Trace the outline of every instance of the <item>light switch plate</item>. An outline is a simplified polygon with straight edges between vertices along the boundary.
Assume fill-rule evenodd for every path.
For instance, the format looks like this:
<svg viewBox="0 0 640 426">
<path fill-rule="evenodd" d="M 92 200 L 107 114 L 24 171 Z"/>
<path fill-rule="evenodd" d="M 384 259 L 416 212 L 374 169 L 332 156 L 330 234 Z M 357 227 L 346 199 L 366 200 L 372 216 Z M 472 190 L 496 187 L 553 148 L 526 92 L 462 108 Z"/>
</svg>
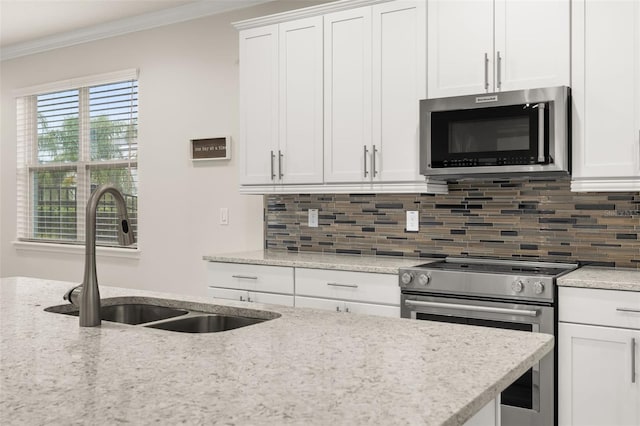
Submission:
<svg viewBox="0 0 640 426">
<path fill-rule="evenodd" d="M 318 209 L 309 209 L 308 212 L 308 226 L 311 227 L 318 227 Z"/>
<path fill-rule="evenodd" d="M 419 211 L 407 211 L 406 214 L 406 230 L 410 232 L 418 232 L 419 230 Z"/>
<path fill-rule="evenodd" d="M 219 224 L 222 225 L 228 225 L 229 218 L 228 214 L 228 208 L 220 208 L 219 215 Z"/>
</svg>

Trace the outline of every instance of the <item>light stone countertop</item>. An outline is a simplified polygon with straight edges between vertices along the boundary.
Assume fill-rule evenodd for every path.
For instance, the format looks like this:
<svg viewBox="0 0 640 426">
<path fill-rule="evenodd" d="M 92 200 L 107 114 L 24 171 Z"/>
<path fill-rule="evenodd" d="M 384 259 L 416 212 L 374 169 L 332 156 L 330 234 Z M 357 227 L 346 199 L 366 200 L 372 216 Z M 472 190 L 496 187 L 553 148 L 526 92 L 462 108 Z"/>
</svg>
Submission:
<svg viewBox="0 0 640 426">
<path fill-rule="evenodd" d="M 557 286 L 576 287 L 601 289 L 610 290 L 619 290 L 640 292 L 640 270 L 625 268 L 613 268 L 585 266 L 569 273 L 557 279 Z"/>
<path fill-rule="evenodd" d="M 216 304 L 212 309 L 247 313 L 246 309 L 260 309 L 282 314 L 279 318 L 235 330 L 204 334 L 179 333 L 103 321 L 102 327 L 80 328 L 76 317 L 42 311 L 46 307 L 63 304 L 62 295 L 73 283 L 27 278 L 3 278 L 0 283 L 0 424 L 73 424 L 108 425 L 119 423 L 278 425 L 352 425 L 385 424 L 461 425 L 553 348 L 552 335 L 395 318 L 388 318 L 228 301 Z M 110 296 L 161 297 L 202 304 L 212 302 L 207 299 L 104 286 L 99 290 L 106 305 Z"/>
<path fill-rule="evenodd" d="M 282 250 L 257 250 L 243 252 L 215 254 L 202 256 L 204 260 L 215 262 L 221 262 L 263 265 L 296 267 L 318 269 L 325 269 L 392 274 L 397 274 L 400 267 L 410 267 L 427 263 L 437 260 L 432 258 L 409 258 L 389 256 L 361 256 L 357 255 L 309 252 L 289 252 Z"/>
</svg>

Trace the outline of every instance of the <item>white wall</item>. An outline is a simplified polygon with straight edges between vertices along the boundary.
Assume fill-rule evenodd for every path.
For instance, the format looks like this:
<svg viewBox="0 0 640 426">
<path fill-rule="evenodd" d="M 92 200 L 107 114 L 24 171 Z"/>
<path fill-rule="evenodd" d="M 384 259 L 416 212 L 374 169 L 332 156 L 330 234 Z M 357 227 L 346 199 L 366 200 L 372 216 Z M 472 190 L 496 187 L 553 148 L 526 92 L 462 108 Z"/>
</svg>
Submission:
<svg viewBox="0 0 640 426">
<path fill-rule="evenodd" d="M 18 250 L 14 244 L 16 237 L 16 122 L 13 90 L 38 84 L 130 68 L 139 68 L 139 245 L 141 252 L 138 259 L 97 256 L 98 277 L 101 284 L 200 295 L 206 294 L 204 254 L 263 248 L 263 212 L 261 196 L 238 194 L 237 146 L 238 140 L 238 51 L 237 33 L 231 22 L 316 4 L 323 1 L 298 0 L 269 3 L 247 9 L 5 61 L 0 64 L 1 103 L 0 154 L 1 188 L 0 207 L 0 276 L 31 276 L 80 282 L 83 274 L 84 253 L 53 253 Z M 232 160 L 194 164 L 189 158 L 189 139 L 211 136 L 232 135 Z M 223 207 L 229 208 L 229 226 L 218 225 L 218 210 Z"/>
</svg>

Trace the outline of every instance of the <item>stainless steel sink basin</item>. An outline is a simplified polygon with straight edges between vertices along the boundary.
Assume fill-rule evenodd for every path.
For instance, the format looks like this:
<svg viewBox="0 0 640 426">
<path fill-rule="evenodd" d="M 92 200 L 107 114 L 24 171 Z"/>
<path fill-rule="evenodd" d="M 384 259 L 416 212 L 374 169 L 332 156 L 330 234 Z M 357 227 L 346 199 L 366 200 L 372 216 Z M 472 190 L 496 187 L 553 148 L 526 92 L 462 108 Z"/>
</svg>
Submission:
<svg viewBox="0 0 640 426">
<path fill-rule="evenodd" d="M 101 307 L 100 316 L 102 320 L 127 324 L 134 325 L 163 320 L 187 314 L 189 312 L 184 310 L 154 305 L 148 304 L 116 304 Z M 61 312 L 48 308 L 44 311 L 62 313 L 75 316 L 79 316 L 79 310 L 74 310 L 67 312 Z"/>
<path fill-rule="evenodd" d="M 193 302 L 147 297 L 125 296 L 102 299 L 100 314 L 101 320 L 126 324 L 135 326 L 187 333 L 210 333 L 231 330 L 279 318 L 281 314 L 270 311 Z M 78 305 L 70 304 L 46 307 L 45 311 L 55 313 L 76 316 L 80 315 Z"/>
<path fill-rule="evenodd" d="M 216 315 L 201 315 L 184 318 L 147 325 L 145 327 L 161 329 L 170 331 L 192 333 L 208 333 L 225 331 L 247 326 L 266 321 L 266 319 L 243 317 L 236 316 Z"/>
</svg>

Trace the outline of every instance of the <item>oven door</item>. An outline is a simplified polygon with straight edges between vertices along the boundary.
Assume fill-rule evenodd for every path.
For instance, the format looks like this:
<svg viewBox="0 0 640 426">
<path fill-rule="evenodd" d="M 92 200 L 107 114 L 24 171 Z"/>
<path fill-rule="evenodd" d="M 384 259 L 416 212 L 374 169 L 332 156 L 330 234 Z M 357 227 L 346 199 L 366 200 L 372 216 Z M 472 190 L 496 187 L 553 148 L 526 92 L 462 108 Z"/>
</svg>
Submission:
<svg viewBox="0 0 640 426">
<path fill-rule="evenodd" d="M 489 301 L 446 296 L 402 293 L 401 316 L 405 318 L 480 326 L 524 331 L 528 332 L 554 334 L 554 307 L 495 301 Z M 501 393 L 501 415 L 503 424 L 524 426 L 533 425 L 546 426 L 555 424 L 555 374 L 554 369 L 555 355 L 551 352 Z"/>
</svg>

